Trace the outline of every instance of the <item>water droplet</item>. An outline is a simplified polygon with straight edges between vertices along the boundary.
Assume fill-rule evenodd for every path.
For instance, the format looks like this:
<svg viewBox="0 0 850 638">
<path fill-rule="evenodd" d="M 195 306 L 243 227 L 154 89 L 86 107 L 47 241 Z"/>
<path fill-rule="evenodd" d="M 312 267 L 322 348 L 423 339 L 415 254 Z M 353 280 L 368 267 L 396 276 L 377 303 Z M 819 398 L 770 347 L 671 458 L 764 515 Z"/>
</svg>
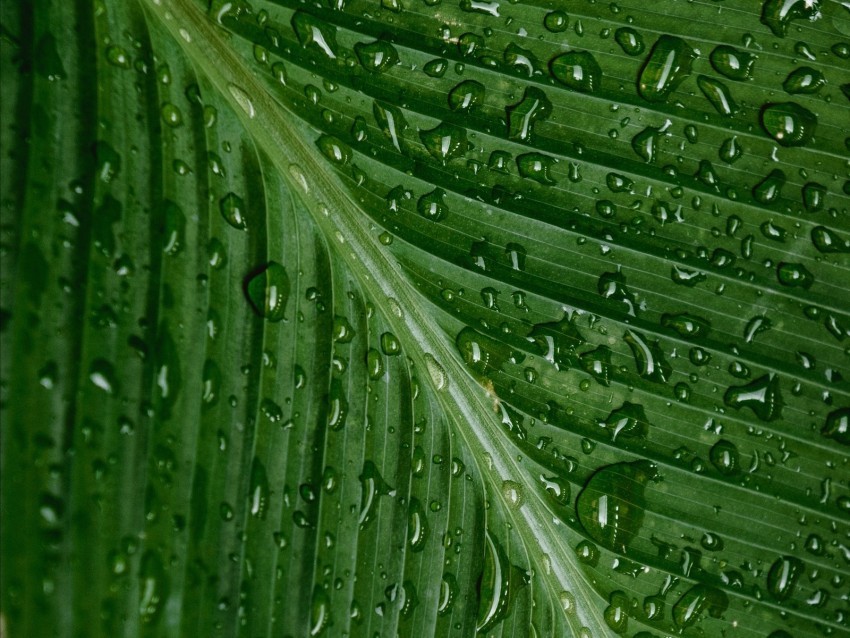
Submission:
<svg viewBox="0 0 850 638">
<path fill-rule="evenodd" d="M 450 613 L 458 590 L 458 586 L 455 576 L 449 573 L 444 573 L 441 580 L 439 594 L 437 602 L 437 613 L 442 616 Z"/>
<path fill-rule="evenodd" d="M 642 334 L 628 329 L 623 338 L 630 347 L 634 356 L 637 370 L 641 377 L 659 383 L 666 383 L 672 372 L 672 368 L 665 358 L 662 350 L 657 340 L 650 342 Z"/>
<path fill-rule="evenodd" d="M 528 334 L 527 339 L 536 345 L 538 352 L 550 363 L 559 368 L 568 368 L 574 349 L 586 343 L 584 338 L 573 323 L 567 314 L 560 321 L 536 324 Z"/>
<path fill-rule="evenodd" d="M 451 110 L 464 113 L 469 112 L 482 105 L 484 101 L 485 89 L 484 85 L 474 80 L 466 80 L 453 87 L 448 95 L 448 102 Z"/>
<path fill-rule="evenodd" d="M 298 10 L 293 16 L 291 22 L 294 31 L 302 47 L 306 48 L 311 47 L 319 51 L 329 58 L 336 59 L 336 28 L 329 25 L 319 20 L 302 10 Z"/>
<path fill-rule="evenodd" d="M 563 33 L 568 27 L 568 17 L 566 13 L 559 10 L 551 11 L 544 16 L 544 27 L 552 33 Z"/>
<path fill-rule="evenodd" d="M 762 6 L 761 22 L 770 28 L 777 37 L 785 37 L 792 20 L 797 19 L 805 19 L 813 21 L 820 16 L 819 0 L 765 0 Z"/>
<path fill-rule="evenodd" d="M 429 531 L 429 527 L 425 511 L 420 502 L 417 498 L 412 497 L 409 504 L 408 521 L 408 533 L 407 538 L 411 551 L 418 552 L 423 550 L 428 539 Z"/>
<path fill-rule="evenodd" d="M 850 239 L 843 239 L 834 231 L 823 226 L 818 226 L 812 229 L 811 235 L 814 246 L 822 253 L 850 254 Z"/>
<path fill-rule="evenodd" d="M 147 550 L 142 557 L 139 572 L 139 612 L 142 623 L 146 625 L 157 625 L 170 591 L 170 580 L 159 555 L 152 550 Z"/>
<path fill-rule="evenodd" d="M 366 358 L 367 372 L 371 380 L 378 380 L 384 375 L 384 367 L 383 358 L 378 350 L 370 348 L 367 353 Z"/>
<path fill-rule="evenodd" d="M 748 406 L 762 421 L 771 421 L 780 417 L 783 404 L 778 376 L 774 374 L 766 374 L 750 383 L 742 386 L 730 386 L 724 394 L 724 402 L 730 407 L 737 409 Z"/>
<path fill-rule="evenodd" d="M 541 73 L 539 69 L 540 64 L 536 56 L 529 50 L 521 47 L 511 42 L 505 49 L 503 54 L 504 66 L 505 69 L 530 78 Z"/>
<path fill-rule="evenodd" d="M 761 122 L 764 129 L 768 134 L 781 145 L 786 147 L 803 146 L 812 140 L 817 123 L 817 118 L 811 111 L 793 102 L 767 104 L 761 111 Z"/>
<path fill-rule="evenodd" d="M 671 93 L 690 75 L 692 62 L 697 58 L 696 52 L 681 38 L 664 34 L 656 41 L 641 71 L 638 82 L 638 89 L 641 96 L 649 102 L 659 102 L 667 100 Z"/>
<path fill-rule="evenodd" d="M 502 484 L 502 494 L 508 507 L 512 509 L 519 509 L 523 504 L 525 499 L 523 486 L 515 481 L 505 480 Z"/>
<path fill-rule="evenodd" d="M 404 145 L 403 132 L 408 128 L 408 124 L 402 112 L 398 107 L 381 102 L 376 100 L 373 104 L 373 114 L 376 122 L 383 133 L 391 142 L 398 152 L 404 152 Z M 400 190 L 404 193 L 404 188 Z"/>
<path fill-rule="evenodd" d="M 619 408 L 613 410 L 604 421 L 599 421 L 599 426 L 605 428 L 610 434 L 612 442 L 616 442 L 619 436 L 632 439 L 645 439 L 649 431 L 649 425 L 642 405 L 633 403 L 627 401 Z"/>
<path fill-rule="evenodd" d="M 711 64 L 716 71 L 730 79 L 738 81 L 746 80 L 750 78 L 754 64 L 757 59 L 755 54 L 748 52 L 740 51 L 728 45 L 721 45 L 714 48 L 710 55 L 710 60 Z"/>
<path fill-rule="evenodd" d="M 511 573 L 512 569 L 504 550 L 491 534 L 489 530 L 485 530 L 484 545 L 484 564 L 479 583 L 479 603 L 478 618 L 476 630 L 479 635 L 485 635 L 504 619 L 509 610 L 512 589 L 518 585 Z"/>
<path fill-rule="evenodd" d="M 814 182 L 809 182 L 802 187 L 802 199 L 804 206 L 808 212 L 818 212 L 823 208 L 827 190 L 825 186 Z"/>
<path fill-rule="evenodd" d="M 161 110 L 161 116 L 164 122 L 171 128 L 176 128 L 182 125 L 183 121 L 182 113 L 176 105 L 167 102 L 162 105 Z"/>
<path fill-rule="evenodd" d="M 104 359 L 98 358 L 92 361 L 89 368 L 89 379 L 94 385 L 108 394 L 113 394 L 117 392 L 116 380 L 114 366 Z"/>
<path fill-rule="evenodd" d="M 442 188 L 437 188 L 432 191 L 420 197 L 417 203 L 417 210 L 420 215 L 432 221 L 436 222 L 442 220 L 448 214 L 449 210 L 444 200 L 446 193 Z"/>
<path fill-rule="evenodd" d="M 378 496 L 395 496 L 395 490 L 386 483 L 375 465 L 372 461 L 367 460 L 364 463 L 363 469 L 359 477 L 361 484 L 361 502 L 359 520 L 359 524 L 362 530 L 377 516 Z"/>
<path fill-rule="evenodd" d="M 729 90 L 723 83 L 714 79 L 704 75 L 700 75 L 697 79 L 698 86 L 707 99 L 714 107 L 719 114 L 726 116 L 730 116 L 734 114 L 738 111 L 738 106 L 733 99 Z"/>
<path fill-rule="evenodd" d="M 241 230 L 247 229 L 246 213 L 247 213 L 244 202 L 241 197 L 232 192 L 230 192 L 221 199 L 219 203 L 220 212 L 227 223 L 234 228 Z"/>
<path fill-rule="evenodd" d="M 805 570 L 802 561 L 792 556 L 783 556 L 775 561 L 771 567 L 767 577 L 767 589 L 774 598 L 780 601 L 786 601 L 793 593 L 796 583 Z"/>
<path fill-rule="evenodd" d="M 531 179 L 543 185 L 552 185 L 556 183 L 550 174 L 551 167 L 557 160 L 541 153 L 533 152 L 520 155 L 516 158 L 517 165 L 520 176 Z"/>
<path fill-rule="evenodd" d="M 624 634 L 627 630 L 629 617 L 628 612 L 630 605 L 628 597 L 621 591 L 613 591 L 609 597 L 609 604 L 604 611 L 603 616 L 605 622 L 611 630 L 618 634 Z"/>
<path fill-rule="evenodd" d="M 598 91 L 601 87 L 602 75 L 602 69 L 592 54 L 586 51 L 570 51 L 554 57 L 550 63 L 550 71 L 555 79 L 571 89 L 582 92 L 591 93 Z"/>
<path fill-rule="evenodd" d="M 841 444 L 850 446 L 850 408 L 844 407 L 831 412 L 827 417 L 825 424 L 821 430 L 821 434 L 826 437 L 834 440 Z"/>
<path fill-rule="evenodd" d="M 816 93 L 826 82 L 825 76 L 820 71 L 807 66 L 802 66 L 792 71 L 787 77 L 783 83 L 783 87 L 786 92 L 793 95 L 800 94 L 811 94 Z"/>
<path fill-rule="evenodd" d="M 636 296 L 627 288 L 625 276 L 620 272 L 606 272 L 601 275 L 597 285 L 598 293 L 603 297 L 624 304 L 629 315 L 635 316 L 637 308 L 637 301 Z"/>
<path fill-rule="evenodd" d="M 713 466 L 722 474 L 726 476 L 730 476 L 740 472 L 740 465 L 738 449 L 732 442 L 722 439 L 714 444 L 709 452 L 709 458 Z"/>
<path fill-rule="evenodd" d="M 666 313 L 662 315 L 661 322 L 662 326 L 673 330 L 682 337 L 690 339 L 697 339 L 705 337 L 708 333 L 710 329 L 710 322 L 704 318 L 688 313 L 670 314 Z"/>
<path fill-rule="evenodd" d="M 369 44 L 361 43 L 356 43 L 354 46 L 355 53 L 362 66 L 368 71 L 375 73 L 382 73 L 399 63 L 399 59 L 397 51 L 393 45 L 383 40 L 377 40 Z"/>
<path fill-rule="evenodd" d="M 593 474 L 577 499 L 576 508 L 578 517 L 583 527 L 593 539 L 608 549 L 626 554 L 628 547 L 638 534 L 642 525 L 646 504 L 644 492 L 647 481 L 657 479 L 657 470 L 655 465 L 647 461 L 637 461 L 628 463 L 619 463 L 602 468 Z"/>
<path fill-rule="evenodd" d="M 645 45 L 642 36 L 634 29 L 630 27 L 621 27 L 616 30 L 614 35 L 615 40 L 626 54 L 632 56 L 636 56 L 642 53 L 645 49 Z"/>
<path fill-rule="evenodd" d="M 245 288 L 248 299 L 257 314 L 272 322 L 283 320 L 290 287 L 289 280 L 284 267 L 275 261 L 271 261 L 259 271 L 248 277 Z"/>
<path fill-rule="evenodd" d="M 430 353 L 426 353 L 425 356 L 426 365 L 429 375 L 436 390 L 441 391 L 447 387 L 449 382 L 448 377 L 444 369 Z"/>
<path fill-rule="evenodd" d="M 334 136 L 323 134 L 316 141 L 317 146 L 324 156 L 332 162 L 341 166 L 349 163 L 352 157 L 353 153 L 349 146 Z"/>
<path fill-rule="evenodd" d="M 754 199 L 761 204 L 768 205 L 773 203 L 781 197 L 781 190 L 786 181 L 786 175 L 781 169 L 773 169 L 763 180 L 753 187 L 752 191 Z"/>
<path fill-rule="evenodd" d="M 489 376 L 495 371 L 500 370 L 504 364 L 511 356 L 510 348 L 505 344 L 480 333 L 468 327 L 461 330 L 456 337 L 456 345 L 466 365 L 481 376 Z"/>
<path fill-rule="evenodd" d="M 253 516 L 261 519 L 265 519 L 269 495 L 269 484 L 265 468 L 259 458 L 255 457 L 252 464 L 250 476 L 249 491 L 248 495 L 249 499 L 248 507 L 249 513 Z"/>
<path fill-rule="evenodd" d="M 789 287 L 800 287 L 806 289 L 810 288 L 814 281 L 814 277 L 810 271 L 803 265 L 799 263 L 780 262 L 777 267 L 777 278 L 780 284 Z"/>
<path fill-rule="evenodd" d="M 593 377 L 597 382 L 606 387 L 610 387 L 611 359 L 611 349 L 605 345 L 601 345 L 595 349 L 581 354 L 579 359 L 582 369 Z"/>
<path fill-rule="evenodd" d="M 234 84 L 229 84 L 228 89 L 231 95 L 238 105 L 249 118 L 253 118 L 256 114 L 254 105 L 247 93 L 241 88 Z"/>
<path fill-rule="evenodd" d="M 707 611 L 712 618 L 720 618 L 728 606 L 728 596 L 722 591 L 709 585 L 697 584 L 687 590 L 675 604 L 672 609 L 673 619 L 677 626 L 684 629 L 692 626 L 699 620 L 703 612 Z"/>
<path fill-rule="evenodd" d="M 442 122 L 431 130 L 421 130 L 419 134 L 421 141 L 430 154 L 444 165 L 449 161 L 462 156 L 470 149 L 467 141 L 466 130 L 446 122 Z"/>
<path fill-rule="evenodd" d="M 129 69 L 130 67 L 130 59 L 126 51 L 122 47 L 112 44 L 107 47 L 105 52 L 107 61 L 112 65 L 120 68 Z"/>
<path fill-rule="evenodd" d="M 429 77 L 436 78 L 442 78 L 448 67 L 448 61 L 443 58 L 438 58 L 428 62 L 423 66 L 423 70 Z"/>
<path fill-rule="evenodd" d="M 330 622 L 330 601 L 328 595 L 320 585 L 315 585 L 311 602 L 310 627 L 310 636 L 317 636 L 327 627 Z"/>
<path fill-rule="evenodd" d="M 338 431 L 344 427 L 349 410 L 349 405 L 344 390 L 342 382 L 339 378 L 335 377 L 331 380 L 327 401 L 327 423 L 329 428 L 334 431 Z"/>
<path fill-rule="evenodd" d="M 516 140 L 527 141 L 531 138 L 534 124 L 547 118 L 552 110 L 552 105 L 543 91 L 536 87 L 527 87 L 521 101 L 511 106 L 506 107 L 508 131 L 508 138 Z"/>
<path fill-rule="evenodd" d="M 646 127 L 632 138 L 631 143 L 632 148 L 637 155 L 647 163 L 652 163 L 655 161 L 659 138 L 663 131 L 663 128 L 653 127 Z"/>
<path fill-rule="evenodd" d="M 740 144 L 737 139 L 737 135 L 726 139 L 721 145 L 719 152 L 719 156 L 722 161 L 726 163 L 731 164 L 738 160 L 742 154 L 742 149 Z"/>
</svg>

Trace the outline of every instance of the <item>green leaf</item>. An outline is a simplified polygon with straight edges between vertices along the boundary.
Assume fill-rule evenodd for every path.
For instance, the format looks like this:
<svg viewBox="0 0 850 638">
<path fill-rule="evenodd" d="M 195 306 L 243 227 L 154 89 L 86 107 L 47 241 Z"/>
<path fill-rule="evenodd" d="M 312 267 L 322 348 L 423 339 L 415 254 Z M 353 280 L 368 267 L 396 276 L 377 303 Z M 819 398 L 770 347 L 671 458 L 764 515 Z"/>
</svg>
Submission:
<svg viewBox="0 0 850 638">
<path fill-rule="evenodd" d="M 2 510 L 0 625 L 3 635 L 488 636 L 838 636 L 850 631 L 847 586 L 850 567 L 850 125 L 850 9 L 835 1 L 572 3 L 337 0 L 331 2 L 152 0 L 106 2 L 2 4 L 2 277 L 0 291 Z"/>
</svg>

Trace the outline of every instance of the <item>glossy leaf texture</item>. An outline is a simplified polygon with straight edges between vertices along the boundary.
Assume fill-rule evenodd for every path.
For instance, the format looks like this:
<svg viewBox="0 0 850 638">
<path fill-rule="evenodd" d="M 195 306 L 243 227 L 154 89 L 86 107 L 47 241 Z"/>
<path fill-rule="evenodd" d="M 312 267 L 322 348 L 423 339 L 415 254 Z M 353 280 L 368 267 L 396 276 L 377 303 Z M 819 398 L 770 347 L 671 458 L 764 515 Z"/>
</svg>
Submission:
<svg viewBox="0 0 850 638">
<path fill-rule="evenodd" d="M 139 0 L 120 3 L 4 3 L 2 10 L 2 579 L 3 635 L 418 636 L 840 636 L 850 631 L 850 292 L 850 9 L 841 2 L 790 0 L 632 3 L 417 0 L 235 1 Z"/>
</svg>

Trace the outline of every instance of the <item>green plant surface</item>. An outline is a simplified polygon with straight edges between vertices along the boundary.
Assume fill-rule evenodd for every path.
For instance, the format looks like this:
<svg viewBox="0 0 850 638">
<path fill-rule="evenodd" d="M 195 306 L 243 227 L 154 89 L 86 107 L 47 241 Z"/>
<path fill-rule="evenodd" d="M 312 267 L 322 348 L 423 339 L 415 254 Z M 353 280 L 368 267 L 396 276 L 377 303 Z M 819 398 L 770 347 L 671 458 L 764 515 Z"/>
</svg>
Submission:
<svg viewBox="0 0 850 638">
<path fill-rule="evenodd" d="M 539 0 L 125 0 L 31 1 L 0 5 L 2 273 L 0 288 L 2 515 L 0 522 L 0 633 L 5 638 L 44 636 L 386 636 L 807 638 L 850 635 L 850 7 L 836 0 L 567 1 Z"/>
</svg>

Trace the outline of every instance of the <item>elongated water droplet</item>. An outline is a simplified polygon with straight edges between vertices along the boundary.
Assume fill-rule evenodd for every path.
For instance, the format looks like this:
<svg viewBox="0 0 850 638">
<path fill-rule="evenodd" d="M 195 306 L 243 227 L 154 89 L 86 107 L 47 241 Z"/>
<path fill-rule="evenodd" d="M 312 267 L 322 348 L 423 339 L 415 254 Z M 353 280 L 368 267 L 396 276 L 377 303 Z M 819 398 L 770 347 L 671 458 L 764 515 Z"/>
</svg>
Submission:
<svg viewBox="0 0 850 638">
<path fill-rule="evenodd" d="M 302 47 L 316 49 L 329 58 L 336 59 L 336 28 L 299 9 L 293 16 L 291 22 L 294 31 Z"/>
<path fill-rule="evenodd" d="M 381 102 L 376 100 L 373 104 L 373 113 L 375 120 L 379 127 L 387 138 L 398 151 L 403 153 L 405 148 L 403 135 L 404 131 L 408 128 L 408 124 L 402 112 L 398 107 Z"/>
<path fill-rule="evenodd" d="M 785 601 L 792 595 L 797 582 L 804 571 L 804 564 L 799 559 L 792 556 L 783 556 L 775 561 L 771 567 L 767 577 L 767 586 L 768 590 L 774 598 L 780 601 Z"/>
<path fill-rule="evenodd" d="M 638 373 L 648 380 L 660 383 L 665 383 L 672 373 L 672 368 L 665 358 L 662 350 L 657 340 L 649 341 L 643 335 L 628 329 L 623 338 L 630 347 L 633 353 Z"/>
<path fill-rule="evenodd" d="M 664 34 L 657 40 L 641 70 L 638 82 L 638 89 L 641 96 L 649 102 L 659 102 L 667 100 L 670 95 L 691 73 L 691 65 L 697 56 L 695 51 L 681 38 Z"/>
<path fill-rule="evenodd" d="M 735 102 L 728 88 L 721 82 L 704 75 L 700 75 L 697 79 L 698 86 L 702 92 L 718 113 L 725 116 L 730 116 L 734 114 L 738 111 L 738 106 Z"/>
<path fill-rule="evenodd" d="M 395 490 L 387 484 L 372 461 L 367 460 L 364 463 L 363 469 L 359 477 L 361 484 L 361 500 L 359 520 L 359 524 L 362 530 L 377 516 L 378 497 L 383 496 L 395 496 Z"/>
<path fill-rule="evenodd" d="M 798 263 L 780 262 L 777 268 L 777 278 L 780 284 L 787 287 L 800 287 L 806 289 L 810 288 L 814 281 L 814 275 L 802 264 Z"/>
<path fill-rule="evenodd" d="M 257 314 L 272 322 L 276 322 L 284 319 L 286 304 L 288 299 L 290 287 L 288 276 L 284 267 L 277 262 L 271 261 L 267 265 L 247 279 L 245 288 L 248 299 Z"/>
<path fill-rule="evenodd" d="M 843 238 L 834 231 L 824 226 L 817 226 L 811 230 L 812 241 L 817 250 L 823 253 L 850 254 L 850 238 Z"/>
<path fill-rule="evenodd" d="M 703 612 L 707 612 L 711 617 L 720 618 L 726 610 L 729 602 L 726 594 L 721 590 L 706 584 L 697 584 L 686 591 L 674 605 L 672 611 L 673 619 L 677 626 L 684 629 L 693 626 L 700 618 Z"/>
<path fill-rule="evenodd" d="M 543 91 L 536 87 L 527 87 L 521 101 L 511 106 L 506 107 L 508 130 L 508 138 L 518 140 L 527 141 L 531 138 L 534 124 L 547 118 L 552 110 L 552 105 Z"/>
<path fill-rule="evenodd" d="M 244 231 L 247 227 L 245 204 L 241 197 L 232 192 L 230 192 L 221 199 L 219 203 L 220 212 L 227 223 L 234 228 Z"/>
</svg>

